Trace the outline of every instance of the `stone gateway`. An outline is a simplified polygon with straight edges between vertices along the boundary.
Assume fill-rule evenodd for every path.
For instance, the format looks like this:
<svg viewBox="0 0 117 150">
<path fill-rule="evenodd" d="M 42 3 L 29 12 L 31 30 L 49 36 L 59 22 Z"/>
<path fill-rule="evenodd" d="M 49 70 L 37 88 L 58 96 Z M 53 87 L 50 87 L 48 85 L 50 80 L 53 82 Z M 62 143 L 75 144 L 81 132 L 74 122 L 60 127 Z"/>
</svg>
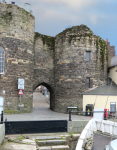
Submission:
<svg viewBox="0 0 117 150">
<path fill-rule="evenodd" d="M 5 112 L 10 113 L 19 113 L 19 104 L 20 104 L 18 92 L 18 78 L 25 79 L 24 95 L 22 96 L 22 100 L 23 112 L 31 112 L 33 104 L 33 92 L 39 85 L 43 85 L 47 87 L 50 92 L 50 108 L 55 111 L 60 112 L 66 113 L 69 106 L 78 106 L 79 110 L 82 110 L 82 97 L 81 93 L 90 88 L 101 85 L 106 82 L 107 76 L 107 70 L 108 54 L 107 43 L 100 37 L 95 35 L 87 26 L 83 25 L 78 26 L 74 26 L 65 30 L 54 37 L 43 35 L 39 33 L 35 32 L 35 18 L 30 13 L 19 7 L 15 5 L 7 4 L 0 3 L 0 95 L 4 97 L 5 101 Z M 2 92 L 5 91 L 5 94 Z"/>
</svg>

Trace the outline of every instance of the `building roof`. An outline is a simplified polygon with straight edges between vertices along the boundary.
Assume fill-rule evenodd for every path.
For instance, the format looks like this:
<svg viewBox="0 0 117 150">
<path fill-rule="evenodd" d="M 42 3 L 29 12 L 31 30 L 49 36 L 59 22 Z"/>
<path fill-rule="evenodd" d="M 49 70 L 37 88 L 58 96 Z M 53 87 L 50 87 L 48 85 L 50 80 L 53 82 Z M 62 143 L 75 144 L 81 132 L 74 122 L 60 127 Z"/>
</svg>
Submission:
<svg viewBox="0 0 117 150">
<path fill-rule="evenodd" d="M 94 89 L 90 89 L 83 93 L 81 94 L 86 95 L 109 95 L 107 94 L 112 95 L 114 95 L 112 96 L 117 95 L 117 86 L 113 81 L 112 83 L 111 90 L 110 90 L 110 86 L 106 85 L 101 86 Z M 110 93 L 108 92 L 110 91 Z"/>
</svg>

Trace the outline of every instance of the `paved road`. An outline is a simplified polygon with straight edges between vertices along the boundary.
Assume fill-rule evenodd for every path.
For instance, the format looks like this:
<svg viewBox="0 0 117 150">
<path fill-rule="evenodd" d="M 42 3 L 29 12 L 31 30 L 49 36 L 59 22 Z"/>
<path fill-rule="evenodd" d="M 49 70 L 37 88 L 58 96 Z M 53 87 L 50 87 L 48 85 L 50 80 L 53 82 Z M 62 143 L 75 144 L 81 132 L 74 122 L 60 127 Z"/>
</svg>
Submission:
<svg viewBox="0 0 117 150">
<path fill-rule="evenodd" d="M 34 92 L 33 97 L 33 104 L 34 102 L 33 112 L 31 113 L 19 114 L 9 115 L 5 115 L 4 118 L 7 118 L 7 121 L 19 121 L 23 120 L 21 121 L 28 120 L 26 121 L 31 120 L 65 120 L 67 119 L 68 121 L 69 116 L 68 114 L 58 113 L 53 111 L 49 109 L 49 104 L 45 101 L 48 101 L 48 99 L 43 95 L 37 92 Z M 84 116 L 72 115 L 72 120 L 90 120 L 90 117 L 86 116 Z"/>
</svg>

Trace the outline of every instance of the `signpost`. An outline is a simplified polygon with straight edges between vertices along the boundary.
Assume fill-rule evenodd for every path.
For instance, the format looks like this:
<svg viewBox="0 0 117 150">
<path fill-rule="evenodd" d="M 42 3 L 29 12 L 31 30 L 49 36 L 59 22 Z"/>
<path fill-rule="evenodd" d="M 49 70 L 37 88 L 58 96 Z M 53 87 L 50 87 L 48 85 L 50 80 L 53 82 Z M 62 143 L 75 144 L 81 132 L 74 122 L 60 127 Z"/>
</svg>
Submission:
<svg viewBox="0 0 117 150">
<path fill-rule="evenodd" d="M 24 94 L 22 90 L 20 89 L 18 93 L 20 96 L 20 113 L 22 113 L 21 100 L 21 95 L 23 95 Z"/>
<path fill-rule="evenodd" d="M 20 96 L 20 113 L 22 113 L 21 100 L 21 95 L 23 95 L 24 94 L 22 90 L 24 89 L 24 84 L 25 80 L 24 79 L 20 79 L 19 77 L 18 82 L 18 86 L 19 92 L 18 93 Z"/>
</svg>

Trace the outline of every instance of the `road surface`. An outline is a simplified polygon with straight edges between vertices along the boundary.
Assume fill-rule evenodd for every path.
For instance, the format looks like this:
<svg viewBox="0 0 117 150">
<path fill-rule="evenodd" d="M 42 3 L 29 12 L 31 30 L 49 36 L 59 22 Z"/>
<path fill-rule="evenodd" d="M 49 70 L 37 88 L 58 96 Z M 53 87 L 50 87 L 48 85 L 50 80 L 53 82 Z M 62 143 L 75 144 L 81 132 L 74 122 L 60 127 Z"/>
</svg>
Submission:
<svg viewBox="0 0 117 150">
<path fill-rule="evenodd" d="M 4 115 L 4 119 L 7 118 L 7 121 L 22 121 L 26 120 L 24 121 L 35 120 L 67 120 L 69 119 L 69 115 L 67 114 L 60 113 L 52 111 L 49 107 L 49 104 L 45 101 L 49 101 L 48 100 L 45 96 L 38 92 L 34 92 L 33 97 L 33 109 L 32 113 L 16 114 L 8 115 Z M 90 120 L 90 117 L 88 116 L 84 116 L 72 115 L 72 120 Z"/>
</svg>

